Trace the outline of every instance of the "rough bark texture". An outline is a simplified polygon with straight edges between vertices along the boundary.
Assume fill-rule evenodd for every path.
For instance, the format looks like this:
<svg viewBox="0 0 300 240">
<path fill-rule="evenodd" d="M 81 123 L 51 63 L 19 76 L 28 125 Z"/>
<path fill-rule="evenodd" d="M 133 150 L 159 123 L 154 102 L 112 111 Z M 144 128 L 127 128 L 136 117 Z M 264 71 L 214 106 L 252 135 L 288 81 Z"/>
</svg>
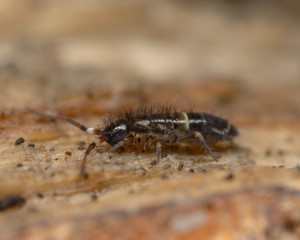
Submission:
<svg viewBox="0 0 300 240">
<path fill-rule="evenodd" d="M 195 1 L 130 1 L 126 3 L 115 1 L 25 1 L 9 0 L 0 4 L 0 30 L 3 36 L 0 41 L 0 239 L 250 239 L 300 239 L 300 233 L 300 93 L 299 4 L 282 0 L 269 3 L 246 1 L 218 1 L 213 4 Z M 239 129 L 240 135 L 230 144 L 219 144 L 213 147 L 220 157 L 218 164 L 201 149 L 182 148 L 174 149 L 162 148 L 164 155 L 159 165 L 150 165 L 155 158 L 155 152 L 138 149 L 126 149 L 121 153 L 107 153 L 109 146 L 100 143 L 87 159 L 88 180 L 78 181 L 81 161 L 86 147 L 96 139 L 62 121 L 54 121 L 36 115 L 26 110 L 27 106 L 46 112 L 70 117 L 89 126 L 101 126 L 104 114 L 115 114 L 127 107 L 135 107 L 143 104 L 177 104 L 179 109 L 209 112 L 227 118 Z"/>
</svg>

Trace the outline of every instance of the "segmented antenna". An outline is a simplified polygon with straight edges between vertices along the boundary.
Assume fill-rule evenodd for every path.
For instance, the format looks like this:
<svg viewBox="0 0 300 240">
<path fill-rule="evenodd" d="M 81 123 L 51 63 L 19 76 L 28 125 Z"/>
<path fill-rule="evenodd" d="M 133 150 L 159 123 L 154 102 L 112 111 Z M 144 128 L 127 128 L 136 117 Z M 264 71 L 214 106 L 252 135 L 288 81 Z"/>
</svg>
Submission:
<svg viewBox="0 0 300 240">
<path fill-rule="evenodd" d="M 34 113 L 43 117 L 49 118 L 52 119 L 57 119 L 64 120 L 78 128 L 83 131 L 89 133 L 96 135 L 102 135 L 102 132 L 98 129 L 93 128 L 84 126 L 84 125 L 68 117 L 64 116 L 59 116 L 51 115 L 44 113 L 40 112 L 29 107 L 26 107 L 26 109 Z"/>
</svg>

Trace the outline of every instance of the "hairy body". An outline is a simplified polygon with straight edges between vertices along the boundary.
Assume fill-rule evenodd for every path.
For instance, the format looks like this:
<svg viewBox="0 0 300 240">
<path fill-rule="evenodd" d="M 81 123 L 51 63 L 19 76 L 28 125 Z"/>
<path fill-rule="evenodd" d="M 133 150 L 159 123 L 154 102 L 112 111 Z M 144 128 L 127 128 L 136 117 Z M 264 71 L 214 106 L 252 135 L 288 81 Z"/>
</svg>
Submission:
<svg viewBox="0 0 300 240">
<path fill-rule="evenodd" d="M 212 143 L 231 139 L 238 134 L 237 130 L 228 120 L 208 113 L 176 111 L 174 107 L 141 107 L 134 110 L 126 111 L 121 113 L 116 117 L 107 117 L 104 121 L 105 129 L 87 127 L 77 122 L 70 118 L 62 116 L 54 116 L 39 112 L 29 108 L 27 109 L 37 114 L 48 118 L 65 120 L 83 131 L 97 135 L 101 143 L 105 141 L 112 146 L 108 152 L 116 150 L 122 146 L 139 143 L 144 144 L 144 147 L 154 142 L 156 147 L 157 162 L 159 163 L 161 156 L 161 145 L 174 145 L 180 143 L 197 144 L 195 145 L 204 146 L 206 150 L 216 162 L 217 158 L 208 145 L 208 143 Z M 82 165 L 81 174 L 84 174 L 84 167 L 87 155 L 95 147 L 95 143 L 91 143 L 85 154 Z"/>
</svg>

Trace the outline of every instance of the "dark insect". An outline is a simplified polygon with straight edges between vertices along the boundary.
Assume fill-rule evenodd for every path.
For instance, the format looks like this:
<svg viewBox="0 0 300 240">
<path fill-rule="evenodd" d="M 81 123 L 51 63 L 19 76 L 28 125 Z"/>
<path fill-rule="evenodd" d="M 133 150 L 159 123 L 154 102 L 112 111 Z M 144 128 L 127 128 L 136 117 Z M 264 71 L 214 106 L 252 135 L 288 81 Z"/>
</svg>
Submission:
<svg viewBox="0 0 300 240">
<path fill-rule="evenodd" d="M 0 200 L 0 211 L 2 211 L 12 207 L 18 206 L 22 206 L 26 201 L 22 196 L 18 195 L 12 195 L 5 197 L 1 199 Z"/>
<path fill-rule="evenodd" d="M 237 129 L 227 120 L 208 113 L 196 112 L 180 112 L 171 107 L 164 107 L 160 108 L 150 107 L 142 107 L 134 110 L 126 111 L 118 115 L 116 118 L 110 117 L 104 120 L 105 129 L 87 127 L 79 123 L 68 117 L 62 116 L 54 116 L 39 112 L 29 108 L 27 109 L 41 116 L 54 119 L 61 119 L 66 121 L 86 132 L 98 136 L 101 143 L 105 141 L 112 146 L 108 152 L 113 152 L 121 147 L 131 145 L 138 142 L 144 144 L 144 148 L 155 142 L 156 150 L 157 163 L 159 163 L 161 158 L 161 151 L 162 145 L 174 145 L 181 143 L 195 144 L 200 146 L 204 146 L 206 150 L 215 161 L 218 161 L 216 156 L 208 145 L 208 143 L 213 143 L 230 139 L 238 134 Z M 95 146 L 95 143 L 91 143 L 86 150 L 82 163 L 81 172 L 81 176 L 85 176 L 85 164 L 87 156 Z"/>
<path fill-rule="evenodd" d="M 21 137 L 16 140 L 15 145 L 19 145 L 25 142 L 25 139 Z"/>
</svg>

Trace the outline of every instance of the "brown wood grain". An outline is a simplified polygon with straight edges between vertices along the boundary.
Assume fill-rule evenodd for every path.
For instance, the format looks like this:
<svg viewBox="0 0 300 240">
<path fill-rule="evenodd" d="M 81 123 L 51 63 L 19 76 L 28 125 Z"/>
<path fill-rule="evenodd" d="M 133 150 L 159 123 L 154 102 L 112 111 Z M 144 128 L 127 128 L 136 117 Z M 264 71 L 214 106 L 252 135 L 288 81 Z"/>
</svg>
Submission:
<svg viewBox="0 0 300 240">
<path fill-rule="evenodd" d="M 282 8 L 288 1 L 275 1 L 267 12 L 260 10 L 261 5 L 257 3 L 250 7 L 236 1 L 220 2 L 210 5 L 191 1 L 187 3 L 154 1 L 149 5 L 132 1 L 126 5 L 88 1 L 70 6 L 67 2 L 45 2 L 40 4 L 30 1 L 17 17 L 9 14 L 9 9 L 18 9 L 19 0 L 0 6 L 0 29 L 5 36 L 0 40 L 0 183 L 0 239 L 250 239 L 300 239 L 300 172 L 300 120 L 299 70 L 294 61 L 299 56 L 297 44 L 300 34 L 297 20 L 299 6 L 295 3 Z M 105 114 L 115 114 L 124 109 L 139 106 L 143 104 L 177 105 L 178 109 L 208 112 L 229 119 L 238 129 L 240 133 L 233 143 L 222 143 L 212 146 L 220 158 L 217 163 L 201 149 L 184 146 L 175 149 L 163 147 L 164 157 L 159 165 L 151 165 L 156 156 L 152 150 L 143 152 L 141 147 L 126 149 L 121 153 L 107 153 L 108 146 L 65 122 L 41 117 L 26 110 L 27 106 L 52 114 L 64 115 L 92 127 L 102 127 Z M 80 165 L 86 148 L 93 141 L 98 142 L 87 161 L 88 180 L 79 180 Z M 26 202 L 2 208 L 1 203 L 13 196 L 21 196 Z M 26 142 L 16 144 L 21 136 Z M 222 10 L 219 14 L 213 14 L 217 9 Z M 281 21 L 289 16 L 290 21 Z"/>
</svg>

